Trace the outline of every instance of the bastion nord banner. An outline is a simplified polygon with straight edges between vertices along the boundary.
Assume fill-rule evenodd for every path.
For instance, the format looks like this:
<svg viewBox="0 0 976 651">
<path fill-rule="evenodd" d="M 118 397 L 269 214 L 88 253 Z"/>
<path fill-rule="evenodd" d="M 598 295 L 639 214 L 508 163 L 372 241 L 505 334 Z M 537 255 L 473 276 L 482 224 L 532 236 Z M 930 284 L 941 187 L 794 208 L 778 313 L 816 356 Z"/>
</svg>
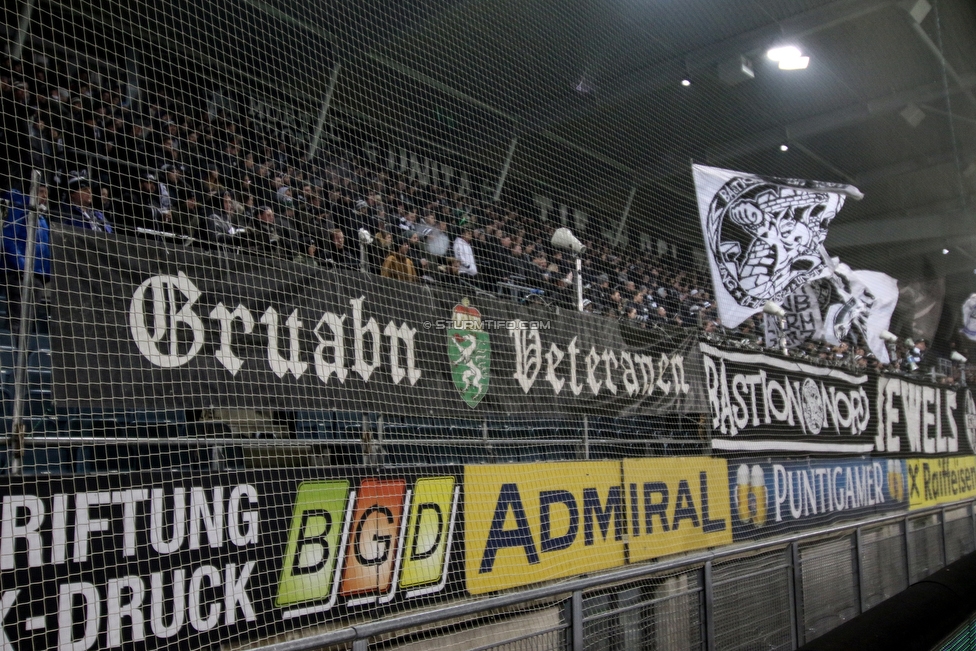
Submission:
<svg viewBox="0 0 976 651">
<path fill-rule="evenodd" d="M 872 419 L 869 376 L 831 367 L 816 366 L 773 355 L 725 349 L 702 343 L 707 398 L 712 416 L 713 449 L 724 451 L 788 451 L 792 452 L 865 454 L 875 450 L 874 433 L 869 427 Z"/>
<path fill-rule="evenodd" d="M 874 453 L 903 457 L 973 453 L 976 448 L 976 403 L 969 388 L 935 384 L 918 378 L 880 374 L 812 364 L 773 354 L 722 348 L 702 342 L 705 390 L 711 416 L 713 451 L 731 451 L 869 454 Z"/>
<path fill-rule="evenodd" d="M 331 409 L 450 416 L 495 412 L 658 414 L 702 411 L 701 358 L 693 330 L 633 331 L 609 320 L 562 310 L 530 309 L 441 286 L 399 282 L 353 271 L 338 271 L 243 255 L 216 255 L 180 247 L 166 247 L 147 240 L 63 230 L 54 232 L 55 286 L 52 326 L 55 398 L 81 407 Z"/>
</svg>

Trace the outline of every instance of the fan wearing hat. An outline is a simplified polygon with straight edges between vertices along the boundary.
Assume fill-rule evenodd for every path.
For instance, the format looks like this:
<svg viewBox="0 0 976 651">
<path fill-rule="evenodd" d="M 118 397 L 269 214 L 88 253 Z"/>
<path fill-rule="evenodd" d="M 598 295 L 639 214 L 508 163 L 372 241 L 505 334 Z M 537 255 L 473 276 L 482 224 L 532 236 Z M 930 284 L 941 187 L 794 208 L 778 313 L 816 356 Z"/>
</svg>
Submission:
<svg viewBox="0 0 976 651">
<path fill-rule="evenodd" d="M 88 179 L 80 174 L 70 178 L 68 184 L 69 203 L 64 220 L 74 226 L 100 232 L 113 233 L 113 227 L 102 212 L 94 209 L 92 205 L 92 194 L 91 185 Z"/>
<path fill-rule="evenodd" d="M 171 200 L 168 192 L 163 194 L 163 185 L 157 179 L 156 175 L 152 173 L 144 173 L 140 182 L 140 192 L 137 197 L 138 202 L 136 226 L 162 231 L 169 231 L 171 222 Z"/>
</svg>

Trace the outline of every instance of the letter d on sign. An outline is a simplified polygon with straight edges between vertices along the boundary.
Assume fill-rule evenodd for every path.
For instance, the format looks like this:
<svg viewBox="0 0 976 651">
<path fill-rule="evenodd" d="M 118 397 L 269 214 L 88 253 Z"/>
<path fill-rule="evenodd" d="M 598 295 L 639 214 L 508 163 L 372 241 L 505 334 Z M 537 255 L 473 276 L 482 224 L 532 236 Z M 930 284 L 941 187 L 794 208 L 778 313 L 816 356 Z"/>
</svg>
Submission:
<svg viewBox="0 0 976 651">
<path fill-rule="evenodd" d="M 58 638 L 58 651 L 85 651 L 93 646 L 97 642 L 101 609 L 101 603 L 98 592 L 95 586 L 86 582 L 62 584 L 59 591 Z M 82 622 L 84 626 L 83 635 L 78 639 L 74 639 L 73 634 L 75 622 L 73 616 L 79 604 L 84 615 Z"/>
</svg>

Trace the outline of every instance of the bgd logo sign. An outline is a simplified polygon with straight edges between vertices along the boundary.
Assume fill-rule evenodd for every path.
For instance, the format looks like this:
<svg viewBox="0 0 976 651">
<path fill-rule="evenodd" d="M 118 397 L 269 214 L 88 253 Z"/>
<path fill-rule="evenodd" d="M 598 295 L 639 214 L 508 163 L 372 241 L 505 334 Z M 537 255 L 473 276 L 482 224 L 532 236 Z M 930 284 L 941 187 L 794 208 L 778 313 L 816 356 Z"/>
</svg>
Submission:
<svg viewBox="0 0 976 651">
<path fill-rule="evenodd" d="M 330 611 L 342 598 L 346 607 L 391 603 L 400 594 L 406 599 L 439 592 L 446 584 L 460 489 L 453 477 L 430 477 L 417 480 L 411 488 L 404 479 L 364 479 L 356 490 L 345 480 L 304 482 L 299 486 L 275 602 L 285 619 Z"/>
<path fill-rule="evenodd" d="M 490 377 L 490 345 L 489 334 L 482 329 L 481 314 L 476 308 L 470 306 L 469 300 L 465 298 L 460 305 L 456 305 L 453 311 L 452 327 L 448 331 L 448 352 L 452 368 L 452 379 L 462 398 L 469 407 L 475 408 L 487 394 Z"/>
</svg>

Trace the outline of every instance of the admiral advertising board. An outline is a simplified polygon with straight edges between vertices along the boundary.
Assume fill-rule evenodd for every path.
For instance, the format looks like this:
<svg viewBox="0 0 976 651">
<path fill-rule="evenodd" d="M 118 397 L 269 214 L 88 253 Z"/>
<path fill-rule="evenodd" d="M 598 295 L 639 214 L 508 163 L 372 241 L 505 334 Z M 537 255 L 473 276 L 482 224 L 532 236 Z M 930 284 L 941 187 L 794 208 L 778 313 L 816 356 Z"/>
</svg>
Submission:
<svg viewBox="0 0 976 651">
<path fill-rule="evenodd" d="M 468 592 L 478 594 L 622 566 L 628 561 L 633 562 L 731 543 L 732 535 L 725 460 L 689 457 L 598 462 L 580 462 L 467 466 L 465 470 L 465 573 Z"/>
<path fill-rule="evenodd" d="M 630 520 L 628 543 L 629 562 L 638 562 L 677 553 L 729 544 L 732 540 L 730 503 L 727 490 L 727 466 L 725 460 L 702 458 L 628 459 L 623 461 L 623 476 L 627 499 L 627 513 Z"/>
<path fill-rule="evenodd" d="M 702 408 L 700 357 L 694 331 L 676 329 L 666 337 L 625 340 L 617 323 L 573 312 L 522 309 L 512 303 L 480 297 L 473 301 L 437 286 L 419 286 L 340 269 L 318 269 L 275 259 L 229 254 L 219 259 L 203 251 L 165 249 L 148 240 L 62 230 L 55 233 L 55 299 L 52 309 L 52 347 L 55 398 L 72 406 L 199 408 L 328 409 L 386 412 L 394 405 L 398 414 L 457 417 L 459 412 L 513 414 L 526 409 L 551 413 L 698 413 Z"/>
<path fill-rule="evenodd" d="M 0 646 L 6 651 L 52 648 L 68 651 L 111 648 L 150 649 L 174 646 L 187 649 L 284 632 L 313 620 L 341 618 L 360 609 L 393 603 L 410 604 L 446 591 L 458 521 L 460 487 L 455 476 L 344 478 L 302 478 L 291 470 L 180 477 L 158 474 L 113 475 L 9 482 L 3 490 L 0 524 L 0 623 Z"/>
<path fill-rule="evenodd" d="M 620 461 L 466 466 L 464 479 L 465 545 L 466 586 L 472 595 L 616 567 L 623 565 L 626 528 L 623 491 L 620 482 Z"/>
<path fill-rule="evenodd" d="M 864 457 L 855 459 L 795 460 L 758 459 L 730 461 L 728 465 L 733 538 L 740 540 L 817 527 L 839 520 L 864 518 L 872 514 L 904 509 L 908 507 L 906 461 L 901 459 L 873 459 Z"/>
</svg>

